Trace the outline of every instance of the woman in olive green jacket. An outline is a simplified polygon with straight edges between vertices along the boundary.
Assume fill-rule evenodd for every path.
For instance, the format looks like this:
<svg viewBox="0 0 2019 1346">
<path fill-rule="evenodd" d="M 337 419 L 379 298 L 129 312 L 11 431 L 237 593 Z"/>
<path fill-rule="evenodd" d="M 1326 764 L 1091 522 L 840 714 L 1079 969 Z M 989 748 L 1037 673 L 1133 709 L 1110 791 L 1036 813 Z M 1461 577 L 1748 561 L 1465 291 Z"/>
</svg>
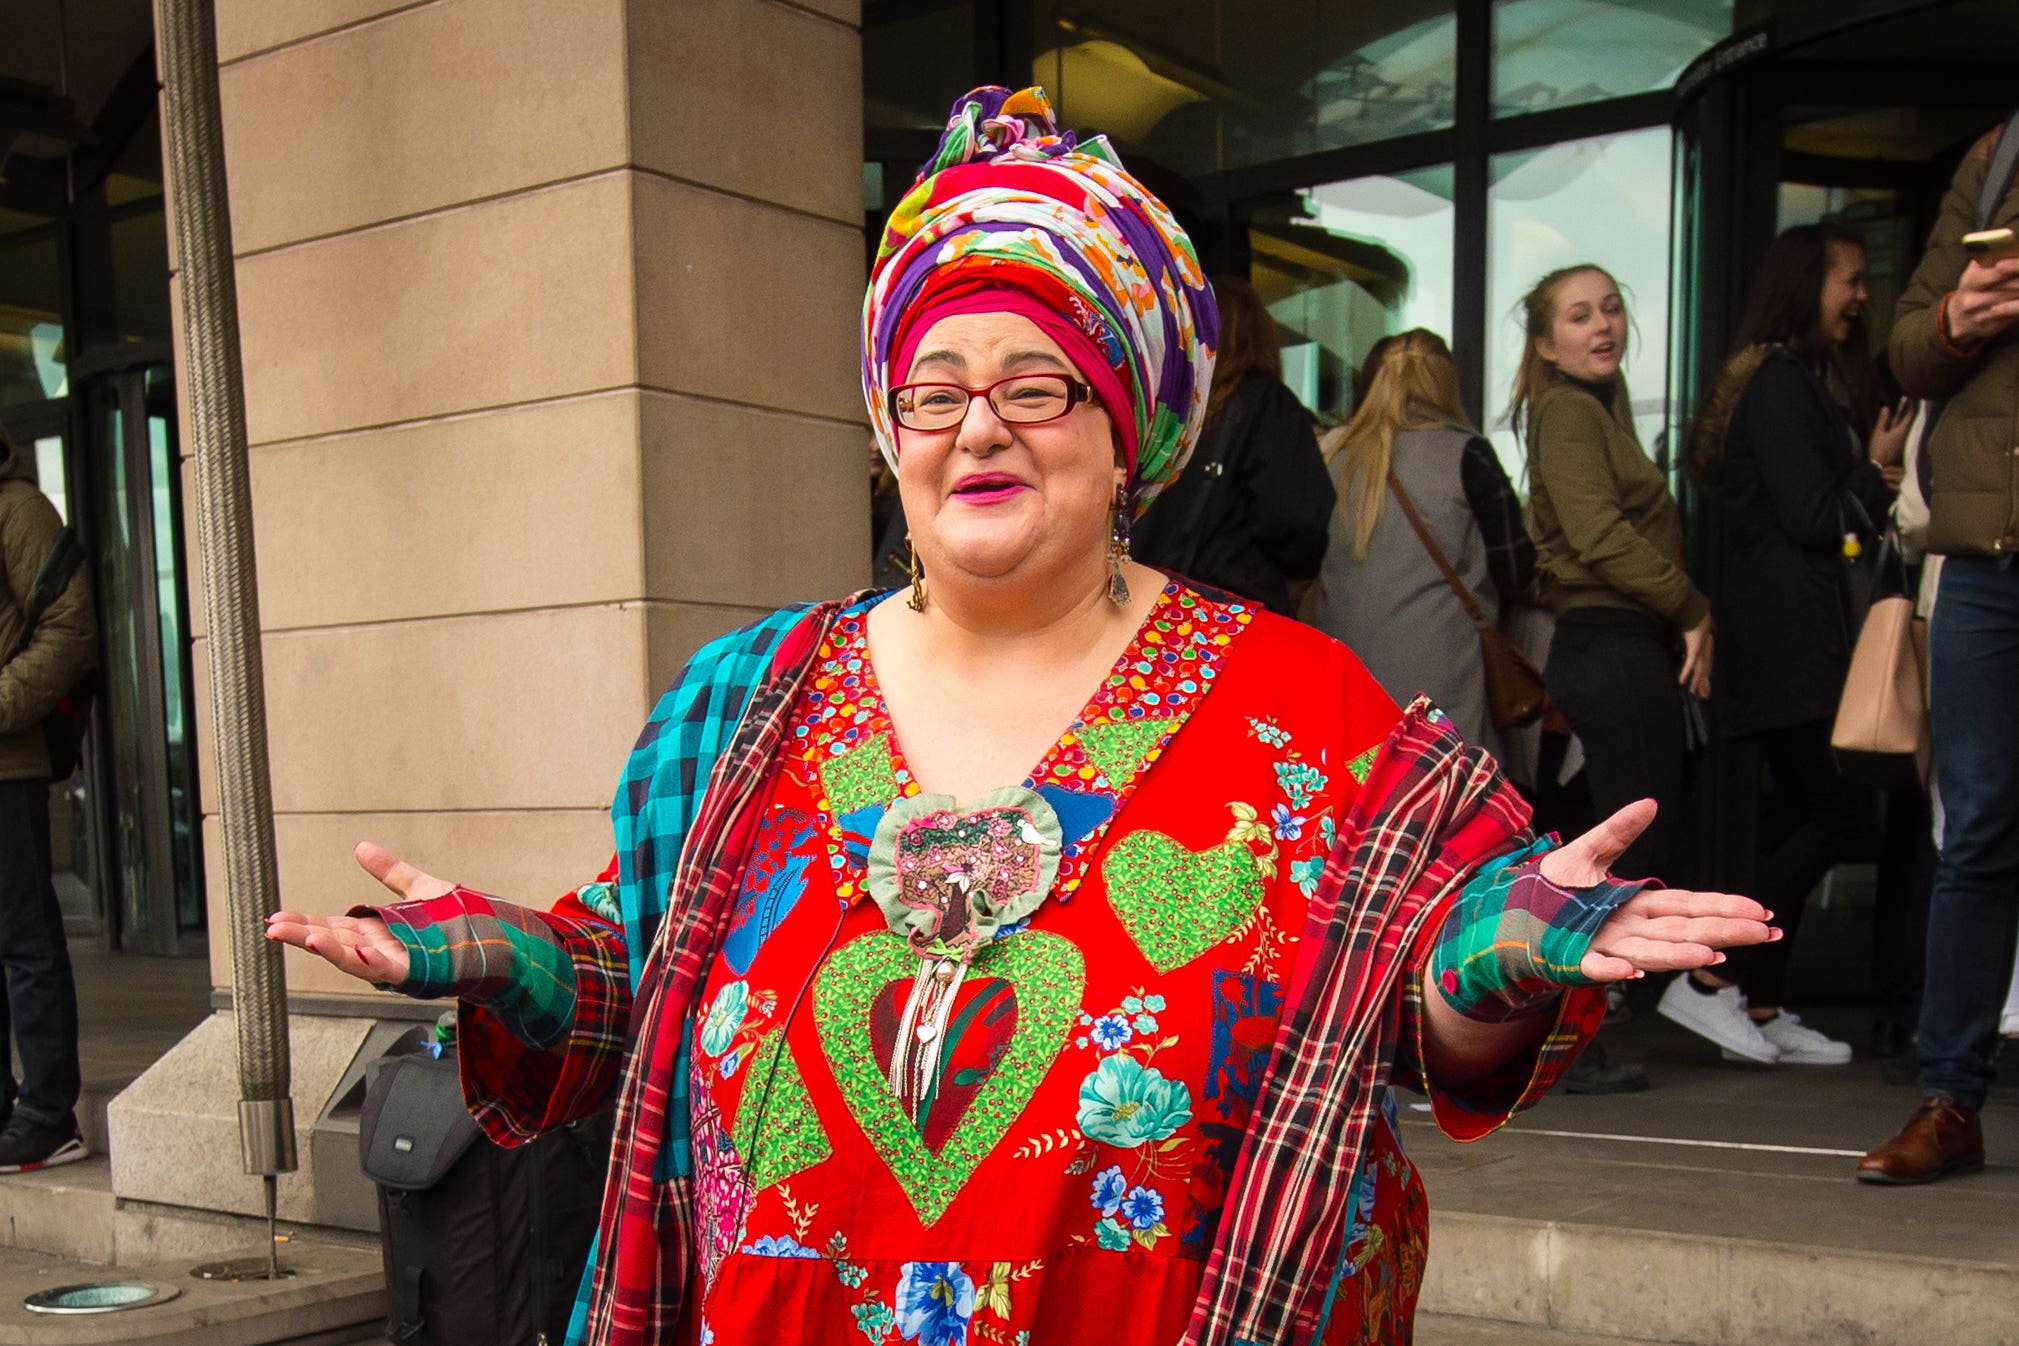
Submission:
<svg viewBox="0 0 2019 1346">
<path fill-rule="evenodd" d="M 1620 872 L 1673 878 L 1684 756 L 1683 689 L 1701 697 L 1709 690 L 1712 643 L 1709 603 L 1681 567 L 1682 527 L 1665 476 L 1639 445 L 1621 372 L 1629 325 L 1617 284 L 1602 268 L 1582 264 L 1546 275 L 1524 300 L 1526 344 L 1509 415 L 1526 438 L 1532 521 L 1544 600 L 1558 616 L 1544 675 L 1552 699 L 1569 720 L 1584 749 L 1592 805 L 1601 817 L 1625 803 L 1652 796 L 1661 808 L 1656 820 L 1621 860 Z"/>
</svg>

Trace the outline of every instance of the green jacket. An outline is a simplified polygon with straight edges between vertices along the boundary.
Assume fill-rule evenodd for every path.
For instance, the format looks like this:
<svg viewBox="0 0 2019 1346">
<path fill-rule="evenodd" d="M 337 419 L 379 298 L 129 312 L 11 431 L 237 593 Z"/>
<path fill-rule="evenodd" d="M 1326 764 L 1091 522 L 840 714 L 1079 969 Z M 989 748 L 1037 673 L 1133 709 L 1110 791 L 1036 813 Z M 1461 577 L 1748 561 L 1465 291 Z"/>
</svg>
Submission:
<svg viewBox="0 0 2019 1346">
<path fill-rule="evenodd" d="M 1639 445 L 1622 384 L 1611 409 L 1603 406 L 1589 392 L 1559 378 L 1549 382 L 1536 396 L 1528 413 L 1527 448 L 1532 524 L 1544 602 L 1559 614 L 1580 607 L 1607 607 L 1647 613 L 1687 631 L 1709 612 L 1709 603 L 1681 567 L 1681 517 L 1665 476 Z"/>
<path fill-rule="evenodd" d="M 1957 285 L 1967 260 L 1960 238 L 1978 228 L 1979 203 L 1998 133 L 1994 131 L 1979 141 L 1957 170 L 1924 254 L 1898 304 L 1889 343 L 1892 370 L 1904 389 L 1919 397 L 1949 399 L 1927 447 L 1933 474 L 1927 549 L 1940 554 L 2005 554 L 2019 550 L 2019 324 L 1971 352 L 1952 347 L 1936 329 L 1942 300 Z M 1989 227 L 2019 227 L 2019 186 L 2004 196 Z"/>
<path fill-rule="evenodd" d="M 50 769 L 41 727 L 46 716 L 96 661 L 96 637 L 90 588 L 83 565 L 44 615 L 25 649 L 9 660 L 26 625 L 26 606 L 44 561 L 63 526 L 53 504 L 37 489 L 27 450 L 7 451 L 4 439 L 0 444 L 0 559 L 0 743 L 0 780 L 47 779 Z"/>
</svg>

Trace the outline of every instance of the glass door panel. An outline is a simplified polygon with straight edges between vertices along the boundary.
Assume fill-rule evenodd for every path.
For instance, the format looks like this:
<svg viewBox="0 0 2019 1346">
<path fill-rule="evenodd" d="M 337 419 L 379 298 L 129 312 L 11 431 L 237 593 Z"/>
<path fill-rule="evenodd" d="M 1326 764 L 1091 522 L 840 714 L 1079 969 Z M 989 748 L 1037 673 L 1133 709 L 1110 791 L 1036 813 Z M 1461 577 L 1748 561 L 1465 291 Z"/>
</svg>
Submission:
<svg viewBox="0 0 2019 1346">
<path fill-rule="evenodd" d="M 106 732 L 108 859 L 119 896 L 119 946 L 130 951 L 175 953 L 204 929 L 185 608 L 180 570 L 180 526 L 172 390 L 163 367 L 138 364 L 93 377 L 88 381 L 87 410 L 100 451 L 95 559 L 100 590 L 107 692 L 101 722 Z"/>
<path fill-rule="evenodd" d="M 1449 340 L 1453 315 L 1453 210 L 1451 168 L 1440 166 L 1386 176 L 1366 177 L 1303 189 L 1288 199 L 1256 205 L 1248 218 L 1251 281 L 1282 331 L 1285 382 L 1314 410 L 1340 418 L 1351 413 L 1353 375 L 1373 344 L 1384 335 L 1424 326 Z"/>
</svg>

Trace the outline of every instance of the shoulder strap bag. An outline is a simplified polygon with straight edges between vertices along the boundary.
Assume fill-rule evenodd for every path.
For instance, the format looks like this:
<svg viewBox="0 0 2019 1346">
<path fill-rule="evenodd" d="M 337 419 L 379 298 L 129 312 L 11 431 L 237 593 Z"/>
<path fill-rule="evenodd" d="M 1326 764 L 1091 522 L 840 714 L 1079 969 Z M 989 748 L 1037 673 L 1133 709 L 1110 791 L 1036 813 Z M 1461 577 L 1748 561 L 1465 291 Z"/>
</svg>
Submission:
<svg viewBox="0 0 2019 1346">
<path fill-rule="evenodd" d="M 1889 531 L 1882 540 L 1876 570 L 1897 572 L 1898 590 L 1886 589 L 1865 610 L 1853 649 L 1830 740 L 1842 775 L 1885 790 L 1926 789 L 1932 762 L 1932 733 L 1927 692 L 1927 623 L 1915 615 L 1913 594 L 1906 590 L 1904 570 L 1895 535 Z"/>
<path fill-rule="evenodd" d="M 1387 477 L 1389 489 L 1424 547 L 1475 626 L 1479 636 L 1490 719 L 1497 728 L 1525 726 L 1540 717 L 1547 703 L 1542 673 L 1503 629 L 1488 621 L 1479 603 L 1440 549 L 1391 468 Z"/>
</svg>

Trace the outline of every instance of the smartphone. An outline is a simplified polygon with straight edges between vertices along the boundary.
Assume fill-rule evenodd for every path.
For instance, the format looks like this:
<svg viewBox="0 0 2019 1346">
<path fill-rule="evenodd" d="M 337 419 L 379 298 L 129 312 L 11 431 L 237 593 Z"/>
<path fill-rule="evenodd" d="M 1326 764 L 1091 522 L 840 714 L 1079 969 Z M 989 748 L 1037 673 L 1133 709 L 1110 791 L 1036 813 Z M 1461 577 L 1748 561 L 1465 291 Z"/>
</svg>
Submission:
<svg viewBox="0 0 2019 1346">
<path fill-rule="evenodd" d="M 1971 260 L 1988 267 L 2005 258 L 2019 256 L 2019 238 L 2010 227 L 1965 234 L 1962 241 Z"/>
</svg>

